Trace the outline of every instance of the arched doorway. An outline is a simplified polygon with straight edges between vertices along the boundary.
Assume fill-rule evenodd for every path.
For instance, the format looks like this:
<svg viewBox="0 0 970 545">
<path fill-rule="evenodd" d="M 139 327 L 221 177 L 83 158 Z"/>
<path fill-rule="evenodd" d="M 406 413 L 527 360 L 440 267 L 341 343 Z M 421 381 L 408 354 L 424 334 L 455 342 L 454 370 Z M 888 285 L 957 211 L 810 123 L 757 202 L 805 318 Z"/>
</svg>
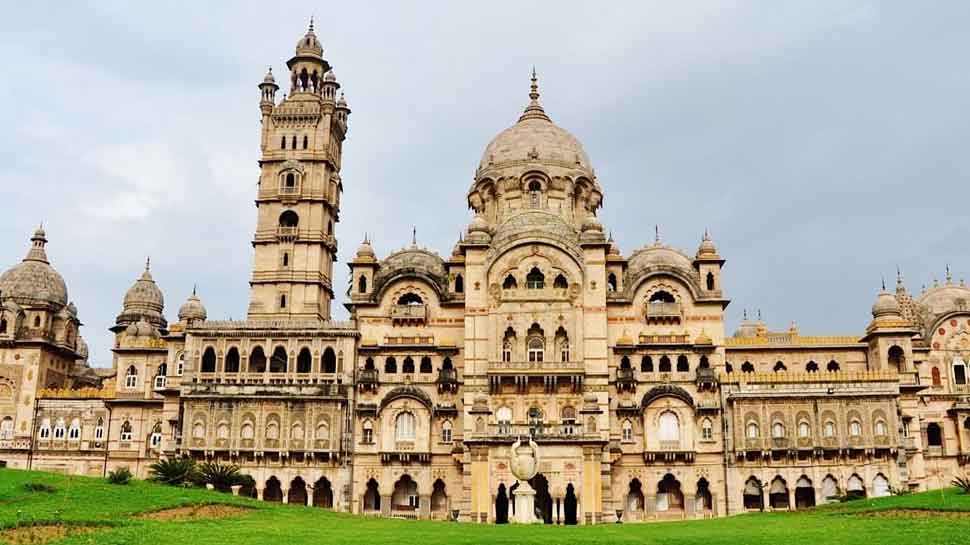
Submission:
<svg viewBox="0 0 970 545">
<path fill-rule="evenodd" d="M 782 477 L 778 476 L 772 480 L 769 490 L 769 504 L 772 509 L 789 509 L 789 492 L 786 481 Z"/>
<path fill-rule="evenodd" d="M 381 499 L 379 491 L 379 484 L 375 479 L 371 478 L 367 484 L 365 493 L 363 499 L 363 512 L 372 512 L 381 510 Z"/>
<path fill-rule="evenodd" d="M 331 484 L 326 477 L 321 477 L 314 483 L 313 498 L 313 506 L 331 509 L 333 508 L 333 493 Z"/>
<path fill-rule="evenodd" d="M 437 479 L 433 486 L 433 491 L 431 497 L 431 511 L 432 519 L 437 520 L 447 520 L 448 501 L 445 484 L 441 479 Z"/>
<path fill-rule="evenodd" d="M 695 498 L 695 513 L 705 516 L 708 516 L 713 509 L 713 501 L 708 481 L 704 478 L 700 478 L 697 483 L 697 488 Z"/>
<path fill-rule="evenodd" d="M 827 503 L 832 501 L 838 497 L 838 484 L 835 478 L 831 475 L 828 475 L 823 479 L 822 484 L 821 495 L 823 503 Z"/>
<path fill-rule="evenodd" d="M 263 501 L 282 503 L 283 496 L 280 481 L 275 476 L 271 476 L 266 482 L 263 494 Z"/>
<path fill-rule="evenodd" d="M 495 503 L 495 520 L 496 524 L 504 524 L 508 523 L 509 511 L 509 498 L 507 494 L 505 485 L 504 483 L 499 485 Z"/>
<path fill-rule="evenodd" d="M 815 506 L 815 493 L 812 481 L 803 475 L 796 483 L 795 494 L 795 505 L 796 509 L 803 509 Z"/>
<path fill-rule="evenodd" d="M 297 505 L 307 505 L 307 493 L 305 481 L 301 477 L 297 477 L 291 482 L 287 496 L 287 503 Z"/>
<path fill-rule="evenodd" d="M 573 484 L 569 483 L 567 486 L 564 501 L 564 524 L 569 525 L 575 525 L 578 523 L 577 512 L 578 503 Z"/>
<path fill-rule="evenodd" d="M 641 482 L 635 478 L 630 481 L 627 497 L 626 508 L 627 513 L 626 518 L 629 521 L 637 521 L 642 520 L 644 511 L 644 505 L 645 505 Z"/>
<path fill-rule="evenodd" d="M 759 480 L 752 476 L 746 482 L 743 492 L 743 504 L 745 509 L 750 510 L 763 510 L 764 505 L 763 500 L 763 494 L 761 482 Z"/>
<path fill-rule="evenodd" d="M 530 486 L 535 490 L 535 510 L 536 518 L 540 519 L 546 524 L 550 524 L 553 522 L 552 513 L 552 499 L 548 489 L 548 481 L 542 474 L 538 474 L 529 481 Z"/>
<path fill-rule="evenodd" d="M 394 511 L 416 511 L 419 507 L 419 499 L 417 483 L 408 475 L 404 473 L 394 486 L 391 500 L 391 509 Z"/>
<path fill-rule="evenodd" d="M 684 505 L 684 501 L 680 483 L 673 475 L 668 473 L 663 478 L 657 485 L 656 508 L 659 515 L 675 515 L 683 513 Z"/>
<path fill-rule="evenodd" d="M 856 474 L 853 474 L 847 481 L 846 491 L 849 499 L 856 499 L 865 498 L 867 494 L 863 480 Z"/>
<path fill-rule="evenodd" d="M 873 497 L 882 497 L 891 495 L 891 488 L 888 480 L 881 472 L 874 477 L 872 487 L 872 493 Z"/>
</svg>

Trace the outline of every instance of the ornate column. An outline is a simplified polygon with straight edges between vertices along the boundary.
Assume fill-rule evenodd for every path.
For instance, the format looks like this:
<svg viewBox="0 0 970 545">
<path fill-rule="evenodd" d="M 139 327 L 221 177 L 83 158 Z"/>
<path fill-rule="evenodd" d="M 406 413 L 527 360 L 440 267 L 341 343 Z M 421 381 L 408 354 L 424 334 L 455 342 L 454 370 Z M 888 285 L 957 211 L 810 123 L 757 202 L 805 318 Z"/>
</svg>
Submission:
<svg viewBox="0 0 970 545">
<path fill-rule="evenodd" d="M 645 496 L 644 510 L 644 514 L 645 518 L 653 518 L 656 513 L 656 503 L 657 499 L 655 494 L 650 494 Z"/>
<path fill-rule="evenodd" d="M 684 512 L 686 518 L 693 518 L 696 514 L 696 496 L 692 494 L 684 494 Z"/>
<path fill-rule="evenodd" d="M 284 504 L 288 504 L 288 494 L 289 488 L 287 487 L 285 488 L 281 488 L 282 494 L 282 503 Z"/>
<path fill-rule="evenodd" d="M 388 495 L 381 495 L 381 507 L 380 511 L 382 516 L 389 517 L 391 513 L 391 505 L 392 497 L 389 493 Z"/>
<path fill-rule="evenodd" d="M 419 495 L 419 519 L 426 520 L 430 519 L 431 507 L 431 495 Z"/>
</svg>

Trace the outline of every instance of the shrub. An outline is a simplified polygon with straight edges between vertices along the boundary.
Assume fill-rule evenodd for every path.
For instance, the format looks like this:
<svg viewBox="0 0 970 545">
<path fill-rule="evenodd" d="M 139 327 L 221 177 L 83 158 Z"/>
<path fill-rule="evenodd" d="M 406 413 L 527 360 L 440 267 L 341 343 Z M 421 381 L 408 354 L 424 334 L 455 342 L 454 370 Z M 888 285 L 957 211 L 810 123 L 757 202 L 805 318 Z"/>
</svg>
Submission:
<svg viewBox="0 0 970 545">
<path fill-rule="evenodd" d="M 171 459 L 160 460 L 150 465 L 149 470 L 151 476 L 151 480 L 162 483 L 172 485 L 180 485 L 186 483 L 192 483 L 196 481 L 196 471 L 195 462 L 189 458 L 169 458 Z"/>
<path fill-rule="evenodd" d="M 217 490 L 224 491 L 228 491 L 233 485 L 243 485 L 252 479 L 247 475 L 241 473 L 239 466 L 232 464 L 224 464 L 216 462 L 209 462 L 199 465 L 196 474 L 196 482 L 201 485 L 212 484 Z"/>
<path fill-rule="evenodd" d="M 950 483 L 960 489 L 962 494 L 970 494 L 970 478 L 964 477 L 957 477 Z"/>
<path fill-rule="evenodd" d="M 899 496 L 908 495 L 912 494 L 912 490 L 908 488 L 898 488 L 890 486 L 889 491 L 891 495 L 895 496 Z"/>
<path fill-rule="evenodd" d="M 108 473 L 107 480 L 109 483 L 119 485 L 127 485 L 133 477 L 131 471 L 126 467 L 120 467 Z"/>
<path fill-rule="evenodd" d="M 29 492 L 39 492 L 52 493 L 58 490 L 53 486 L 48 484 L 42 483 L 30 482 L 24 484 L 23 487 Z"/>
</svg>

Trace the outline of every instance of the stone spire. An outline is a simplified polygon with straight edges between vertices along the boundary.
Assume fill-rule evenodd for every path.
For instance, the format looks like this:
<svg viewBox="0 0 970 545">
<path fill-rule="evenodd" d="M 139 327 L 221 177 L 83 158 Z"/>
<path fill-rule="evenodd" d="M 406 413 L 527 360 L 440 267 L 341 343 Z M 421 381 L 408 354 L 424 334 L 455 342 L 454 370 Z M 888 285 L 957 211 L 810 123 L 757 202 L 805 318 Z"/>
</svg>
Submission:
<svg viewBox="0 0 970 545">
<path fill-rule="evenodd" d="M 45 232 L 42 225 L 36 230 L 31 238 L 31 245 L 23 261 L 35 261 L 47 264 L 49 263 L 45 248 L 47 241 Z"/>
<path fill-rule="evenodd" d="M 535 68 L 533 67 L 529 97 L 530 102 L 519 119 L 519 123 L 530 119 L 536 119 L 551 122 L 551 120 L 547 115 L 539 102 L 539 98 L 538 81 Z"/>
</svg>

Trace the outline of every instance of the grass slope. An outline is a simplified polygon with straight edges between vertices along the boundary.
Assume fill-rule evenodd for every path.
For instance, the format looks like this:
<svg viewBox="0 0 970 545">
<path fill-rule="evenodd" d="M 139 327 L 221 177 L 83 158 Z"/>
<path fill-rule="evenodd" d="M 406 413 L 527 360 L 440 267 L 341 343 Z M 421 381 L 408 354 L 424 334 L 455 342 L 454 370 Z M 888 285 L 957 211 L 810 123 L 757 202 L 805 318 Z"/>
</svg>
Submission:
<svg viewBox="0 0 970 545">
<path fill-rule="evenodd" d="M 829 506 L 808 512 L 753 514 L 713 520 L 649 524 L 619 524 L 571 527 L 462 524 L 389 520 L 336 513 L 321 509 L 263 503 L 199 489 L 182 489 L 135 481 L 126 486 L 110 485 L 99 479 L 0 469 L 0 528 L 36 523 L 92 524 L 105 526 L 95 532 L 68 537 L 57 544 L 153 545 L 260 544 L 296 545 L 311 544 L 392 544 L 449 545 L 486 543 L 509 544 L 593 544 L 734 545 L 855 544 L 934 545 L 970 544 L 970 497 L 949 490 Z M 252 511 L 237 518 L 181 521 L 160 521 L 133 518 L 136 513 L 199 503 L 221 503 L 253 507 Z M 966 516 L 926 517 L 872 516 L 875 512 L 895 509 L 922 509 L 966 512 Z M 46 483 L 56 488 L 55 492 L 27 491 L 25 483 Z"/>
</svg>

